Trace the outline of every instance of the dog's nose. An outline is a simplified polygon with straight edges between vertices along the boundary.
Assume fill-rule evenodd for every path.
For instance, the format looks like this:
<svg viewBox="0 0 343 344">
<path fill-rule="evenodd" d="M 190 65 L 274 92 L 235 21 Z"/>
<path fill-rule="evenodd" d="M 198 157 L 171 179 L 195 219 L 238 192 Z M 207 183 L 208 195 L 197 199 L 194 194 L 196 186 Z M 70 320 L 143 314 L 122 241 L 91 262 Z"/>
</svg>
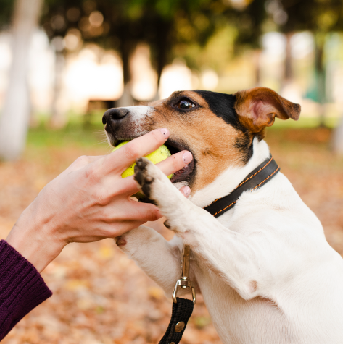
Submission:
<svg viewBox="0 0 343 344">
<path fill-rule="evenodd" d="M 104 125 L 112 120 L 119 120 L 125 117 L 129 112 L 129 110 L 124 108 L 117 108 L 119 109 L 113 108 L 115 109 L 110 109 L 105 112 L 102 118 L 102 122 Z"/>
</svg>

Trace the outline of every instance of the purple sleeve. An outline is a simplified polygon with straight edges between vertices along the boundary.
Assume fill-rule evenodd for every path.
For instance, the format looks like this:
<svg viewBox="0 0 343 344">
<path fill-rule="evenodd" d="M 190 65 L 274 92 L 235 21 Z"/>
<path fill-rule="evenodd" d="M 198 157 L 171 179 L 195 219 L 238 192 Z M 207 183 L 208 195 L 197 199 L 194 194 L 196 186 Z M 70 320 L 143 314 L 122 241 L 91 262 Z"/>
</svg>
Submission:
<svg viewBox="0 0 343 344">
<path fill-rule="evenodd" d="M 52 295 L 52 293 L 46 285 L 41 276 L 34 266 L 4 240 L 0 240 L 0 340 L 2 340 L 13 327 L 28 313 L 34 308 Z"/>
</svg>

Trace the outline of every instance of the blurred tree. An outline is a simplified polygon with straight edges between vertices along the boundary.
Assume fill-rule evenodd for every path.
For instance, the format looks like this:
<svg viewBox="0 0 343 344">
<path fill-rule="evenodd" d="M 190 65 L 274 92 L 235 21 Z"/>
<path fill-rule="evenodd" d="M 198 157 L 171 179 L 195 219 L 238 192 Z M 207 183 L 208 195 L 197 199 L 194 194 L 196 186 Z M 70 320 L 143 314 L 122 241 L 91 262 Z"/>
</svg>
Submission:
<svg viewBox="0 0 343 344">
<path fill-rule="evenodd" d="M 316 84 L 316 92 L 315 99 L 319 102 L 321 110 L 320 113 L 320 120 L 321 126 L 325 126 L 325 103 L 327 99 L 326 90 L 325 52 L 324 49 L 325 41 L 328 33 L 335 32 L 343 30 L 343 8 L 341 0 L 295 0 L 291 1 L 285 0 L 271 0 L 268 5 L 271 13 L 282 31 L 290 38 L 292 34 L 298 31 L 310 31 L 314 34 L 315 52 L 315 60 L 314 64 Z M 286 77 L 292 77 L 291 64 L 291 58 L 286 58 Z"/>
<path fill-rule="evenodd" d="M 144 40 L 146 40 L 151 48 L 153 64 L 156 70 L 158 83 L 157 88 L 158 90 L 161 75 L 164 68 L 167 64 L 171 62 L 176 55 L 175 50 L 176 45 L 186 43 L 190 44 L 196 41 L 201 44 L 205 43 L 214 32 L 215 28 L 215 19 L 217 15 L 213 8 L 210 11 L 211 4 L 218 1 L 202 0 L 192 0 L 188 1 L 178 0 L 173 1 L 167 0 L 141 0 L 145 11 L 143 24 L 144 30 Z"/>
<path fill-rule="evenodd" d="M 237 33 L 232 23 L 231 25 L 230 18 L 232 13 L 232 9 L 220 1 L 213 1 L 189 13 L 179 13 L 175 19 L 175 35 L 173 48 L 171 52 L 172 56 L 176 56 L 185 60 L 187 64 L 191 69 L 200 70 L 210 68 L 219 72 L 231 57 L 233 48 L 233 42 Z"/>
<path fill-rule="evenodd" d="M 341 156 L 343 156 L 343 115 L 341 115 L 341 118 L 339 123 L 333 133 L 332 140 L 333 149 L 335 153 Z"/>
<path fill-rule="evenodd" d="M 2 113 L 0 119 L 0 158 L 7 160 L 13 160 L 18 158 L 22 152 L 25 146 L 29 115 L 30 108 L 29 103 L 27 79 L 28 61 L 28 54 L 33 32 L 36 26 L 41 7 L 41 0 L 17 0 L 15 3 L 12 27 L 12 63 L 9 76 L 9 83 Z M 8 8 L 12 5 L 7 2 Z M 6 22 L 6 17 L 2 19 Z"/>
<path fill-rule="evenodd" d="M 5 28 L 11 24 L 11 20 L 13 12 L 14 2 L 13 0 L 0 0 L 1 11 L 0 12 L 0 27 L 1 29 Z"/>
<path fill-rule="evenodd" d="M 255 71 L 255 85 L 260 87 L 261 83 L 261 49 L 262 51 L 261 42 L 262 36 L 265 30 L 265 24 L 267 20 L 268 16 L 266 9 L 266 0 L 254 0 L 250 1 L 238 17 L 236 15 L 235 25 L 238 31 L 238 34 L 235 45 L 239 51 L 243 47 L 247 46 L 253 49 L 256 52 L 253 56 L 252 64 L 254 65 Z"/>
<path fill-rule="evenodd" d="M 221 0 L 192 0 L 186 1 L 178 0 L 51 0 L 46 0 L 41 23 L 51 40 L 57 37 L 64 38 L 70 34 L 80 37 L 82 41 L 96 43 L 105 48 L 117 50 L 120 54 L 123 66 L 124 92 L 123 97 L 125 103 L 129 102 L 130 84 L 131 77 L 130 66 L 130 57 L 140 41 L 148 43 L 151 49 L 153 66 L 157 73 L 158 84 L 163 69 L 173 58 L 176 44 L 188 44 L 196 41 L 203 45 L 208 40 L 218 27 L 218 18 L 223 16 L 230 7 Z"/>
<path fill-rule="evenodd" d="M 271 0 L 270 3 L 275 3 L 274 8 L 275 16 L 278 12 L 284 18 L 282 23 L 280 23 L 280 27 L 283 32 L 290 34 L 299 31 L 308 30 L 312 32 L 314 36 L 315 50 L 315 60 L 314 64 L 315 68 L 316 88 L 316 97 L 320 105 L 320 125 L 325 127 L 325 102 L 327 101 L 326 86 L 325 55 L 324 49 L 327 33 L 343 31 L 343 8 L 341 0 L 295 0 L 291 1 L 285 0 Z M 340 121 L 340 125 L 336 129 L 333 140 L 335 152 L 343 152 L 343 140 L 339 139 L 343 132 L 343 121 Z"/>
<path fill-rule="evenodd" d="M 191 37 L 183 39 L 182 35 L 184 31 L 190 37 L 190 31 L 188 21 L 186 24 L 180 23 L 180 37 L 176 45 L 177 51 L 177 56 L 184 56 L 189 66 L 194 69 L 200 70 L 206 68 L 210 68 L 215 70 L 220 74 L 224 71 L 227 66 L 230 59 L 234 58 L 248 50 L 255 52 L 251 56 L 251 62 L 255 69 L 255 79 L 254 84 L 259 86 L 261 77 L 260 64 L 262 36 L 264 29 L 264 24 L 268 16 L 266 9 L 266 0 L 245 0 L 237 1 L 227 0 L 225 1 L 212 1 L 202 8 L 202 12 L 196 11 L 191 22 L 197 22 L 201 24 L 207 20 L 207 29 L 204 36 L 200 30 L 200 40 L 195 34 Z"/>
<path fill-rule="evenodd" d="M 182 57 L 190 68 L 200 71 L 207 69 L 212 69 L 221 75 L 227 68 L 229 61 L 248 50 L 254 49 L 251 61 L 255 68 L 255 85 L 260 84 L 260 63 L 261 39 L 263 28 L 263 24 L 267 15 L 265 9 L 265 0 L 259 0 L 253 1 L 249 0 L 233 1 L 231 0 L 221 1 L 214 0 L 203 4 L 194 11 L 188 14 L 188 19 L 179 14 L 175 20 L 177 28 L 176 33 L 176 41 L 174 47 L 174 56 Z"/>
</svg>

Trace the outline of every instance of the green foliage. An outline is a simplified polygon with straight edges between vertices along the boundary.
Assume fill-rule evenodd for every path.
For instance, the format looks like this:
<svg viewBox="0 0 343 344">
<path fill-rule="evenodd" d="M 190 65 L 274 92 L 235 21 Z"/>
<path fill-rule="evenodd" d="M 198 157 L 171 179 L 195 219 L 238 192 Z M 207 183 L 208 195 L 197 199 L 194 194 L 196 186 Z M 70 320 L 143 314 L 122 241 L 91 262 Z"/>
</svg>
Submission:
<svg viewBox="0 0 343 344">
<path fill-rule="evenodd" d="M 236 28 L 227 24 L 217 27 L 204 46 L 201 46 L 196 40 L 191 44 L 177 44 L 175 48 L 175 55 L 183 58 L 191 69 L 199 70 L 200 71 L 206 69 L 213 69 L 220 73 L 222 71 L 226 68 L 228 63 L 234 56 L 234 44 L 238 33 Z"/>
<path fill-rule="evenodd" d="M 1 7 L 0 16 L 0 29 L 1 29 L 11 24 L 12 15 L 15 1 L 13 0 L 0 0 L 0 9 Z"/>
<path fill-rule="evenodd" d="M 238 13 L 235 19 L 235 26 L 237 27 L 238 33 L 236 44 L 238 47 L 243 46 L 249 45 L 251 47 L 259 49 L 261 46 L 261 39 L 263 32 L 263 28 L 264 24 L 268 17 L 266 10 L 266 6 L 269 1 L 263 0 L 252 0 L 248 5 L 242 12 Z"/>
<path fill-rule="evenodd" d="M 326 33 L 334 31 L 341 31 L 343 28 L 343 5 L 341 0 L 295 0 L 291 1 L 285 0 L 280 0 L 280 5 L 287 15 L 287 20 L 279 26 L 283 32 L 293 32 L 303 30 L 309 30 L 315 32 L 321 32 Z"/>
<path fill-rule="evenodd" d="M 117 50 L 120 54 L 123 62 L 124 76 L 124 82 L 128 82 L 130 74 L 129 69 L 129 57 L 139 42 L 146 42 L 150 45 L 153 65 L 159 77 L 165 65 L 171 61 L 175 55 L 175 48 L 184 45 L 197 46 L 201 50 L 213 35 L 218 33 L 222 27 L 228 27 L 228 18 L 235 18 L 233 9 L 220 0 L 191 0 L 187 1 L 181 0 L 46 0 L 42 18 L 42 25 L 51 39 L 57 36 L 66 36 L 70 30 L 78 30 L 83 42 L 93 42 L 101 45 L 106 48 Z M 96 25 L 92 25 L 91 15 L 95 13 L 103 19 Z M 231 45 L 227 48 L 231 50 Z"/>
<path fill-rule="evenodd" d="M 104 131 L 99 128 L 97 130 L 93 127 L 90 129 L 84 129 L 81 123 L 70 123 L 65 127 L 61 129 L 50 129 L 44 125 L 42 125 L 37 128 L 33 128 L 28 131 L 27 142 L 28 147 L 64 147 L 73 146 L 90 147 L 99 145 L 106 142 L 105 137 Z"/>
</svg>

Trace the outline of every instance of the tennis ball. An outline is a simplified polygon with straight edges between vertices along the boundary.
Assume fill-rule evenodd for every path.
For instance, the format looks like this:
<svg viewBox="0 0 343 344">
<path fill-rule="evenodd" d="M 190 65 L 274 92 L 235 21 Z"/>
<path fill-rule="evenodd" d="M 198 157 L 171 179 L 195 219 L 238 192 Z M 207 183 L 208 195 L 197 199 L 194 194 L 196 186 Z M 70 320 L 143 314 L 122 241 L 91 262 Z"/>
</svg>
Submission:
<svg viewBox="0 0 343 344">
<path fill-rule="evenodd" d="M 171 154 L 167 147 L 165 145 L 161 145 L 158 149 L 144 157 L 148 158 L 152 163 L 156 164 L 164 160 L 170 156 Z M 122 174 L 122 177 L 125 178 L 134 174 L 134 167 L 137 163 L 134 163 L 126 169 Z M 113 153 L 115 151 L 126 144 L 131 141 L 124 141 L 118 145 L 113 149 Z M 173 174 L 169 176 L 168 177 L 168 178 L 172 178 Z"/>
</svg>

